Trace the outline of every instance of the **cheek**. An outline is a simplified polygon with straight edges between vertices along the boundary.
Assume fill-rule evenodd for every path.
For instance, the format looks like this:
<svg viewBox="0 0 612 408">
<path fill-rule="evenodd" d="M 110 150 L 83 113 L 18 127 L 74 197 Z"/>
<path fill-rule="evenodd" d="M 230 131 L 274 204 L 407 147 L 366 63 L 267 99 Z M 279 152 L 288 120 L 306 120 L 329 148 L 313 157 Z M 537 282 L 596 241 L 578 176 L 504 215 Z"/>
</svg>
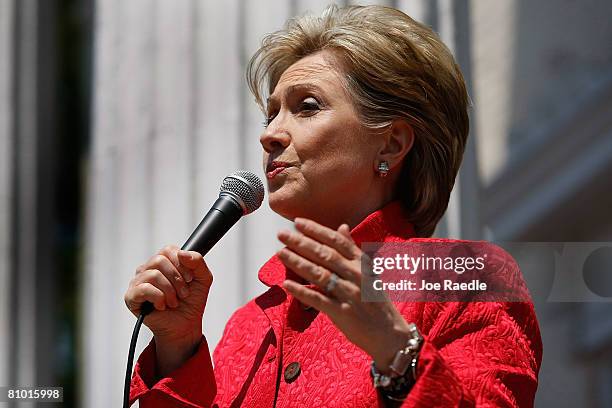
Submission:
<svg viewBox="0 0 612 408">
<path fill-rule="evenodd" d="M 355 131 L 348 130 L 346 131 L 339 131 L 334 136 L 321 140 L 310 150 L 305 158 L 313 168 L 319 172 L 326 172 L 333 171 L 344 174 L 349 173 L 361 173 L 366 168 L 371 167 L 371 162 L 375 156 L 374 148 L 369 142 L 362 137 L 354 133 Z"/>
<path fill-rule="evenodd" d="M 305 159 L 311 158 L 320 160 L 341 159 L 348 157 L 355 157 L 360 156 L 366 146 L 362 133 L 362 129 L 352 121 L 346 121 L 329 119 L 328 123 L 312 128 L 307 136 L 296 142 L 296 146 L 302 151 Z"/>
<path fill-rule="evenodd" d="M 328 150 L 321 150 L 309 160 L 304 163 L 304 168 L 303 175 L 308 183 L 315 190 L 319 190 L 323 192 L 327 192 L 331 190 L 352 190 L 355 186 L 355 182 L 359 180 L 365 181 L 371 172 L 372 172 L 370 154 L 362 149 L 357 149 L 354 144 L 352 145 L 328 146 Z"/>
</svg>

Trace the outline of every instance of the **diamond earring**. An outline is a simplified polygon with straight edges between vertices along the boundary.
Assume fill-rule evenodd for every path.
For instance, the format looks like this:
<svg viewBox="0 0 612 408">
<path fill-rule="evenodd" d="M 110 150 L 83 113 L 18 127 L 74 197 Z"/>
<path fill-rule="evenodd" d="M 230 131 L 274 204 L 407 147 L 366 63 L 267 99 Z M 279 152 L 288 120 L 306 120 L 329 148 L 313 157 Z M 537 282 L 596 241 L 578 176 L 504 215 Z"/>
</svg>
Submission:
<svg viewBox="0 0 612 408">
<path fill-rule="evenodd" d="M 389 165 L 387 161 L 381 161 L 378 166 L 378 175 L 382 178 L 386 177 L 389 171 Z"/>
</svg>

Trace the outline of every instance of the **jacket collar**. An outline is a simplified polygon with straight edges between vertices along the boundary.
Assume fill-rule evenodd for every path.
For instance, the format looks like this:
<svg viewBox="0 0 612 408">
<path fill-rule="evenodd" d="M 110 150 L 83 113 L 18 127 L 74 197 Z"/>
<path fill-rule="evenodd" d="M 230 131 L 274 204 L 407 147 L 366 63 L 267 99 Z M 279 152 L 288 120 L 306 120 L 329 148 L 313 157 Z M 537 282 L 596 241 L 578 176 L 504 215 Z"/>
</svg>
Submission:
<svg viewBox="0 0 612 408">
<path fill-rule="evenodd" d="M 392 242 L 405 241 L 415 236 L 414 228 L 408 220 L 400 202 L 398 201 L 392 201 L 382 208 L 370 214 L 351 231 L 351 236 L 358 246 L 366 242 Z M 277 256 L 273 255 L 260 269 L 258 275 L 261 282 L 270 287 L 281 284 L 287 275 L 296 275 L 291 271 L 287 271 L 285 267 Z"/>
</svg>

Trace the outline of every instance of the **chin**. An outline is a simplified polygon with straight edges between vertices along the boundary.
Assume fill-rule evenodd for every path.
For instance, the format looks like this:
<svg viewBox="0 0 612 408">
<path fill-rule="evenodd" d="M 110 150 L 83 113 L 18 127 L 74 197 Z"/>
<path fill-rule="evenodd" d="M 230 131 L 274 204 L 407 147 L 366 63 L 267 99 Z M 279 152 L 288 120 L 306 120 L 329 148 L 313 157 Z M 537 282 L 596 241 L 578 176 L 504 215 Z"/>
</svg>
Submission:
<svg viewBox="0 0 612 408">
<path fill-rule="evenodd" d="M 274 212 L 287 219 L 292 220 L 303 212 L 300 203 L 304 203 L 305 201 L 299 199 L 293 195 L 285 194 L 279 191 L 274 192 L 269 194 L 268 198 L 269 206 Z"/>
</svg>

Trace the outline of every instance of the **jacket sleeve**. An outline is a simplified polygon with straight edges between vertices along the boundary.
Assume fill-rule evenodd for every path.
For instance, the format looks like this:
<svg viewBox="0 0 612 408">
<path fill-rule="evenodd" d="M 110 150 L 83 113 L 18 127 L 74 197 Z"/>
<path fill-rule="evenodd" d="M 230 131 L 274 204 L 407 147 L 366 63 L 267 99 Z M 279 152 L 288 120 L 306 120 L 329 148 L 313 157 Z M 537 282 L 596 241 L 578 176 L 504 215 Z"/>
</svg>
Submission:
<svg viewBox="0 0 612 408">
<path fill-rule="evenodd" d="M 180 407 L 198 408 L 211 407 L 217 391 L 213 367 L 206 339 L 202 337 L 201 343 L 195 354 L 180 367 L 166 377 L 155 381 L 156 356 L 154 338 L 141 354 L 136 364 L 131 382 L 130 397 L 130 406 L 135 400 L 139 400 L 139 407 L 144 408 Z"/>
<path fill-rule="evenodd" d="M 417 369 L 417 381 L 402 406 L 407 407 L 533 407 L 537 385 L 537 378 L 542 356 L 542 345 L 533 306 L 530 302 L 497 303 L 487 302 L 457 303 L 437 304 L 433 308 L 438 309 L 421 351 Z"/>
</svg>

